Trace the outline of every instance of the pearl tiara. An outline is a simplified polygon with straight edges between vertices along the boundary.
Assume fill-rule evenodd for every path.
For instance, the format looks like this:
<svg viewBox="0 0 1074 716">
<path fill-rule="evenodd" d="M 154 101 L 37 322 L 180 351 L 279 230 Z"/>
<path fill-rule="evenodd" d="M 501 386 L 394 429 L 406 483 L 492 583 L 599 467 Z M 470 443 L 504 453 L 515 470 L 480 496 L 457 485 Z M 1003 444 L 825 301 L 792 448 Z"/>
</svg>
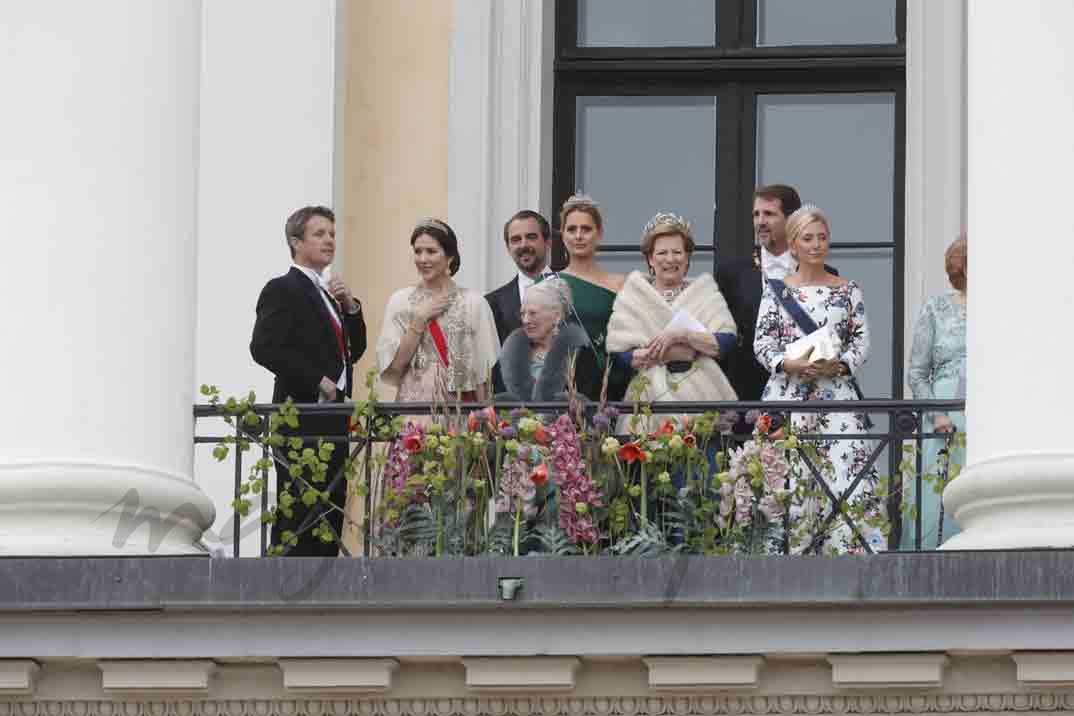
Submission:
<svg viewBox="0 0 1074 716">
<path fill-rule="evenodd" d="M 567 211 L 576 207 L 581 206 L 591 207 L 599 209 L 599 204 L 590 196 L 579 190 L 578 190 L 563 203 L 562 210 Z"/>
</svg>

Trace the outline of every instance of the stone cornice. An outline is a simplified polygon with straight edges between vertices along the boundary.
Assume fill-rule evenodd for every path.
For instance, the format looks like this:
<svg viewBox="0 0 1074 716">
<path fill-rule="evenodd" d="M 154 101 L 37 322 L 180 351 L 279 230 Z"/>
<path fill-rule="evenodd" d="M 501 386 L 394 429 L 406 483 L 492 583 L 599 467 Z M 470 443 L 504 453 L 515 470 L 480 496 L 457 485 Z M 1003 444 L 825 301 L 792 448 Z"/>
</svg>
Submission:
<svg viewBox="0 0 1074 716">
<path fill-rule="evenodd" d="M 1074 691 L 1044 691 L 1021 693 L 925 694 L 780 695 L 776 696 L 671 695 L 655 697 L 573 697 L 563 696 L 376 699 L 181 700 L 64 700 L 0 701 L 0 716 L 246 716 L 386 716 L 713 716 L 718 715 L 755 716 L 811 714 L 912 714 L 1065 712 L 1074 710 Z"/>
</svg>

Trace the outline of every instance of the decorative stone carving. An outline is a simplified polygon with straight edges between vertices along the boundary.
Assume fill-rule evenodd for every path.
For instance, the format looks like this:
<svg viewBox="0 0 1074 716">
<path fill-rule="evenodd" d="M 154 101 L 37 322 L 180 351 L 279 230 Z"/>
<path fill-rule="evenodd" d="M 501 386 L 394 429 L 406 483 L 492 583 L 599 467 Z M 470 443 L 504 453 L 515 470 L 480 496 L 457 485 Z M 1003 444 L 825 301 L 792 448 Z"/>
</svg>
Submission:
<svg viewBox="0 0 1074 716">
<path fill-rule="evenodd" d="M 153 691 L 176 692 L 207 692 L 211 675 L 215 666 L 213 662 L 208 660 L 102 660 L 97 663 L 102 675 L 102 688 L 111 692 L 148 692 Z"/>
<path fill-rule="evenodd" d="M 642 659 L 648 668 L 650 688 L 661 690 L 734 689 L 754 689 L 759 685 L 760 672 L 764 659 L 759 656 L 705 656 L 703 657 L 649 657 Z"/>
<path fill-rule="evenodd" d="M 13 660 L 0 660 L 0 696 L 13 695 L 26 695 L 32 693 L 36 675 L 40 668 L 36 661 L 12 659 Z"/>
<path fill-rule="evenodd" d="M 581 661 L 575 657 L 482 657 L 462 659 L 466 672 L 466 687 L 475 691 L 568 691 L 574 688 L 575 673 Z"/>
<path fill-rule="evenodd" d="M 283 684 L 286 689 L 296 691 L 364 692 L 369 691 L 384 691 L 391 688 L 394 674 L 400 664 L 394 659 L 363 658 L 345 659 L 323 659 L 280 659 L 278 663 L 283 675 Z"/>
<path fill-rule="evenodd" d="M 22 701 L 0 700 L 0 716 L 719 716 L 774 716 L 808 714 L 954 714 L 1074 711 L 1074 691 L 1040 691 L 1021 693 L 970 694 L 920 694 L 912 695 L 890 694 L 751 696 L 709 695 L 649 697 L 584 697 L 559 696 L 398 699 L 189 700 L 124 700 L 60 701 L 56 700 Z"/>
<path fill-rule="evenodd" d="M 833 686 L 840 688 L 935 688 L 943 685 L 943 671 L 949 660 L 945 654 L 862 654 L 858 655 L 831 655 L 826 658 L 831 665 Z"/>
</svg>

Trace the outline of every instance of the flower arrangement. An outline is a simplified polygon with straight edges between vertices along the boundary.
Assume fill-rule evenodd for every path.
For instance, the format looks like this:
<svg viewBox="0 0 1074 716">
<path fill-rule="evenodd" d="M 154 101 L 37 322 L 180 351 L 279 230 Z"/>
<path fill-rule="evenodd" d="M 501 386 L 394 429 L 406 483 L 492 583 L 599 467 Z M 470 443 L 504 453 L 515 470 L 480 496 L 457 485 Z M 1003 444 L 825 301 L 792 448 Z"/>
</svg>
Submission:
<svg viewBox="0 0 1074 716">
<path fill-rule="evenodd" d="M 734 434 L 740 415 L 711 412 L 692 416 L 655 416 L 644 407 L 649 432 L 617 433 L 621 417 L 613 407 L 543 416 L 521 408 L 502 416 L 491 406 L 465 414 L 447 410 L 417 419 L 387 418 L 378 413 L 370 382 L 370 399 L 356 405 L 352 415 L 353 433 L 362 445 L 345 467 L 354 494 L 369 500 L 362 531 L 373 555 L 402 557 L 492 554 L 657 554 L 682 551 L 697 554 L 760 554 L 808 550 L 818 544 L 816 525 L 830 529 L 839 522 L 816 508 L 826 506 L 815 478 L 832 470 L 812 444 L 799 439 L 789 421 L 781 424 L 769 414 L 746 415 L 753 434 Z M 265 444 L 290 450 L 292 472 L 312 483 L 302 498 L 323 499 L 324 465 L 330 457 L 317 450 L 303 450 L 272 430 L 297 422 L 293 407 L 284 406 L 282 416 L 271 417 Z M 264 489 L 268 465 L 259 460 L 235 505 L 249 513 L 248 495 Z M 282 503 L 260 517 L 269 523 L 288 506 Z M 852 504 L 876 528 L 881 516 Z M 244 404 L 239 402 L 235 413 L 245 421 Z"/>
</svg>

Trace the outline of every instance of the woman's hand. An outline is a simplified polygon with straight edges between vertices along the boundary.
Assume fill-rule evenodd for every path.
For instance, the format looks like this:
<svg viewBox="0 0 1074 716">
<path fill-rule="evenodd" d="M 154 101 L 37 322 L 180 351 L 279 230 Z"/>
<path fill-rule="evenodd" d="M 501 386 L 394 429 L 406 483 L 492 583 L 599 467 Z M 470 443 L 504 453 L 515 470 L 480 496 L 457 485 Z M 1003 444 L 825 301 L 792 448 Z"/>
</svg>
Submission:
<svg viewBox="0 0 1074 716">
<path fill-rule="evenodd" d="M 952 433 L 956 431 L 956 428 L 950 419 L 948 415 L 936 415 L 933 419 L 933 424 L 934 432 L 943 433 Z"/>
<path fill-rule="evenodd" d="M 819 359 L 811 363 L 811 366 L 818 377 L 829 378 L 833 378 L 842 375 L 846 372 L 843 362 L 835 360 Z"/>
<path fill-rule="evenodd" d="M 418 306 L 415 310 L 415 317 L 424 322 L 427 323 L 437 318 L 445 312 L 450 305 L 453 299 L 453 295 L 449 293 L 443 293 L 445 294 L 435 295 L 427 299 Z"/>
<path fill-rule="evenodd" d="M 811 346 L 801 359 L 791 359 L 785 358 L 782 363 L 782 370 L 788 375 L 806 380 L 813 380 L 815 376 L 813 365 L 809 360 L 813 350 Z"/>
<path fill-rule="evenodd" d="M 686 331 L 682 330 L 665 330 L 655 336 L 646 347 L 648 351 L 649 355 L 653 357 L 653 363 L 661 363 L 666 362 L 668 350 L 676 345 L 684 344 L 688 345 L 688 336 Z"/>
</svg>

